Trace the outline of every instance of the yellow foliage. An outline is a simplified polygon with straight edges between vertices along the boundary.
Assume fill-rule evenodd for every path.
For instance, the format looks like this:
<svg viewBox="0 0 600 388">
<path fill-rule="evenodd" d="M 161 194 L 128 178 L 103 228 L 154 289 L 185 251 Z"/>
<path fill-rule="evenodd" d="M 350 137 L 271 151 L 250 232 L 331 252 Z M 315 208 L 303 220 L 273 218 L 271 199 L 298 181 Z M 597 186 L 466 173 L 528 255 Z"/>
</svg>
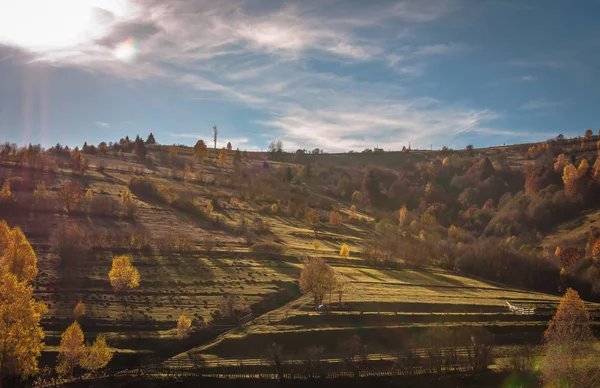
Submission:
<svg viewBox="0 0 600 388">
<path fill-rule="evenodd" d="M 357 202 L 362 202 L 363 200 L 363 194 L 359 191 L 354 191 L 351 198 L 352 198 L 352 201 Z"/>
<path fill-rule="evenodd" d="M 319 250 L 320 246 L 319 242 L 316 240 L 315 239 L 312 243 L 312 246 L 314 250 Z"/>
<path fill-rule="evenodd" d="M 58 365 L 57 370 L 59 374 L 71 376 L 73 367 L 79 364 L 83 357 L 85 350 L 83 333 L 78 323 L 75 322 L 69 326 L 62 335 L 59 347 Z"/>
<path fill-rule="evenodd" d="M 339 211 L 332 211 L 330 212 L 329 223 L 330 225 L 337 226 L 342 225 L 342 216 Z"/>
<path fill-rule="evenodd" d="M 278 205 L 275 203 L 274 202 L 271 206 L 271 212 L 273 213 L 277 213 L 278 209 Z"/>
<path fill-rule="evenodd" d="M 177 336 L 179 339 L 183 339 L 188 337 L 190 335 L 191 331 L 191 319 L 185 317 L 185 316 L 182 312 L 177 323 Z"/>
<path fill-rule="evenodd" d="M 587 175 L 589 168 L 589 164 L 587 160 L 585 159 L 583 159 L 580 163 L 578 169 L 578 173 L 580 177 Z"/>
<path fill-rule="evenodd" d="M 352 205 L 349 212 L 349 218 L 352 219 L 353 219 L 357 218 L 357 213 L 356 215 L 357 210 L 356 205 Z"/>
<path fill-rule="evenodd" d="M 136 288 L 139 284 L 139 279 L 140 279 L 138 270 L 131 264 L 129 256 L 116 256 L 113 260 L 111 269 L 108 275 L 112 286 L 116 292 Z"/>
<path fill-rule="evenodd" d="M 566 190 L 568 194 L 572 195 L 576 194 L 577 189 L 576 186 L 576 181 L 579 177 L 578 171 L 573 165 L 569 163 L 564 168 L 562 178 Z"/>
<path fill-rule="evenodd" d="M 403 227 L 404 226 L 405 226 L 408 220 L 408 212 L 406 206 L 402 206 L 402 207 L 399 212 L 399 225 Z"/>
<path fill-rule="evenodd" d="M 339 255 L 342 257 L 347 258 L 350 256 L 350 250 L 347 244 L 344 243 L 341 247 Z"/>
<path fill-rule="evenodd" d="M 559 155 L 558 154 L 557 160 L 554 165 L 554 168 L 555 172 L 562 173 L 565 166 L 569 163 L 566 155 L 564 153 Z"/>
<path fill-rule="evenodd" d="M 46 305 L 33 299 L 33 289 L 24 282 L 19 282 L 14 274 L 8 273 L 2 276 L 0 287 L 0 315 L 2 319 L 0 326 L 0 351 L 4 367 L 3 374 L 20 376 L 26 378 L 36 373 L 38 365 L 37 360 L 41 353 L 43 346 L 44 332 L 40 326 L 41 315 L 47 312 Z"/>
<path fill-rule="evenodd" d="M 5 180 L 0 190 L 0 201 L 7 200 L 9 200 L 13 198 L 12 192 L 11 191 L 10 182 L 7 178 L 7 180 Z"/>
<path fill-rule="evenodd" d="M 104 367 L 109 363 L 112 358 L 113 354 L 108 346 L 105 338 L 103 335 L 99 334 L 92 345 L 85 348 L 85 353 L 81 362 L 81 366 L 85 369 L 92 371 L 96 371 Z"/>
<path fill-rule="evenodd" d="M 86 312 L 85 304 L 80 300 L 76 305 L 74 309 L 72 314 L 75 321 L 78 321 Z"/>
<path fill-rule="evenodd" d="M 93 198 L 93 192 L 91 188 L 89 188 L 86 192 L 85 197 L 87 201 L 91 202 Z"/>
<path fill-rule="evenodd" d="M 449 159 L 448 157 L 444 157 L 442 161 L 443 166 L 445 166 L 449 165 Z"/>
<path fill-rule="evenodd" d="M 206 210 L 209 215 L 211 214 L 214 209 L 213 204 L 209 202 L 206 206 Z"/>
<path fill-rule="evenodd" d="M 37 258 L 32 248 L 27 239 L 19 227 L 16 227 L 7 233 L 7 227 L 5 223 L 0 228 L 0 234 L 6 234 L 5 247 L 2 257 L 0 257 L 0 261 L 2 264 L 2 271 L 11 273 L 16 276 L 18 281 L 25 282 L 31 281 L 36 277 L 38 272 L 37 265 Z"/>
<path fill-rule="evenodd" d="M 555 255 L 560 257 L 562 252 L 560 246 L 557 246 L 554 253 Z"/>
<path fill-rule="evenodd" d="M 599 240 L 595 242 L 592 248 L 592 256 L 597 259 L 598 258 L 600 258 L 600 240 Z"/>
<path fill-rule="evenodd" d="M 35 190 L 34 191 L 34 196 L 36 201 L 36 205 L 40 205 L 45 201 L 48 196 L 48 191 L 47 193 L 46 185 L 44 181 L 38 183 Z"/>
<path fill-rule="evenodd" d="M 218 156 L 218 162 L 222 168 L 225 164 L 226 164 L 228 156 L 228 152 L 226 148 L 222 148 Z"/>
</svg>

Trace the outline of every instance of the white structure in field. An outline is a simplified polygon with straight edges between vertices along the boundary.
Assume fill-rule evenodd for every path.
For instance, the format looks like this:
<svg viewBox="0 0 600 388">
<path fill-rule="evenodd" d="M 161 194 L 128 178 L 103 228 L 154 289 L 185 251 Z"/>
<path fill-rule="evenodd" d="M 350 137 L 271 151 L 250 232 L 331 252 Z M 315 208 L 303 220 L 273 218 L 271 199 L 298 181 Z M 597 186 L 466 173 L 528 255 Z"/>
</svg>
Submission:
<svg viewBox="0 0 600 388">
<path fill-rule="evenodd" d="M 507 301 L 506 303 L 510 311 L 516 314 L 523 315 L 530 315 L 535 314 L 535 309 L 533 308 L 524 308 L 515 306 L 511 304 Z"/>
</svg>

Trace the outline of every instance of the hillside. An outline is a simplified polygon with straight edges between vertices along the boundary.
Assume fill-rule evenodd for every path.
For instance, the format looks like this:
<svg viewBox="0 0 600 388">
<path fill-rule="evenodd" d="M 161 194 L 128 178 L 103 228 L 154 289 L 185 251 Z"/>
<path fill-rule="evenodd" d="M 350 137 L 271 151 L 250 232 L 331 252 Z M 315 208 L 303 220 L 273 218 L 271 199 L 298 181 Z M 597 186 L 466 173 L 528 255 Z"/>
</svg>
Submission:
<svg viewBox="0 0 600 388">
<path fill-rule="evenodd" d="M 318 346 L 332 359 L 343 357 L 341 344 L 356 333 L 372 354 L 393 354 L 407 341 L 425 347 L 425 333 L 436 328 L 482 327 L 495 336 L 496 345 L 509 346 L 538 342 L 566 287 L 578 288 L 595 320 L 600 313 L 597 290 L 600 283 L 596 246 L 597 232 L 590 228 L 599 217 L 600 169 L 596 135 L 581 139 L 561 139 L 545 143 L 463 150 L 336 154 L 284 153 L 253 153 L 208 149 L 204 160 L 190 147 L 120 142 L 73 150 L 4 147 L 0 160 L 0 218 L 22 229 L 35 250 L 40 271 L 35 282 L 35 296 L 50 308 L 41 321 L 46 334 L 43 364 L 53 365 L 61 333 L 73 321 L 72 310 L 80 299 L 87 308 L 81 324 L 87 340 L 102 332 L 119 357 L 113 368 L 167 360 L 165 365 L 193 365 L 201 358 L 206 367 L 245 363 L 262 363 L 267 348 L 274 342 L 284 349 L 289 359 L 301 359 L 306 348 Z M 302 295 L 297 282 L 303 268 L 315 256 L 322 257 L 346 286 L 343 291 L 323 300 L 333 311 L 317 311 L 309 295 Z M 108 277 L 113 257 L 128 254 L 140 275 L 140 286 L 127 292 L 114 292 Z M 180 313 L 192 319 L 192 337 L 178 340 L 176 326 Z M 505 302 L 536 310 L 533 315 L 514 315 Z M 349 256 L 339 255 L 343 243 L 349 247 Z"/>
</svg>

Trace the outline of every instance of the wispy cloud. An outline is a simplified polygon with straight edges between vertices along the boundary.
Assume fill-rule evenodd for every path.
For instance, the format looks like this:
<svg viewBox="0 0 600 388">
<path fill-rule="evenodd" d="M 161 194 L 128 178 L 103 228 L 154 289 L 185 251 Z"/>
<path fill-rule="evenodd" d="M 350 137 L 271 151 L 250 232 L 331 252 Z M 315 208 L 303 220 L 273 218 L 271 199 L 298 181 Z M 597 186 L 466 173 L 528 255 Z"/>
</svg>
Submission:
<svg viewBox="0 0 600 388">
<path fill-rule="evenodd" d="M 561 60 L 533 59 L 518 59 L 507 62 L 508 65 L 516 67 L 531 68 L 540 68 L 557 69 L 561 69 L 569 67 L 570 63 L 566 61 Z"/>
<path fill-rule="evenodd" d="M 519 109 L 524 110 L 536 110 L 549 108 L 554 107 L 561 105 L 561 103 L 547 100 L 545 99 L 535 99 L 537 100 L 532 100 L 525 103 L 520 106 Z"/>
<path fill-rule="evenodd" d="M 447 44 L 437 44 L 418 47 L 414 54 L 418 56 L 435 55 L 448 55 L 467 50 L 467 46 L 460 44 L 452 43 Z"/>
<path fill-rule="evenodd" d="M 120 1 L 118 7 L 105 6 L 98 0 L 91 17 L 94 29 L 82 39 L 61 46 L 46 47 L 3 40 L 0 33 L 0 43 L 15 45 L 27 51 L 35 62 L 57 66 L 69 66 L 112 75 L 130 81 L 157 81 L 186 88 L 199 93 L 195 98 L 234 102 L 263 112 L 268 118 L 256 121 L 273 132 L 267 138 L 281 137 L 292 147 L 323 148 L 333 151 L 363 148 L 385 143 L 387 148 L 399 148 L 409 142 L 414 146 L 440 145 L 463 133 L 497 136 L 518 136 L 518 132 L 494 128 L 493 122 L 501 116 L 494 111 L 444 103 L 415 93 L 409 94 L 404 86 L 386 82 L 360 81 L 351 76 L 314 71 L 310 66 L 315 60 L 334 61 L 345 64 L 376 61 L 405 76 L 423 75 L 432 56 L 452 55 L 468 50 L 468 46 L 456 42 L 422 45 L 417 41 L 404 41 L 415 24 L 435 22 L 453 10 L 458 2 L 453 0 L 401 1 L 394 4 L 369 4 L 358 2 L 340 9 L 339 4 L 281 5 L 270 2 L 245 3 L 232 0 L 216 1 L 174 0 L 167 3 L 158 0 Z M 395 36 L 393 50 L 380 35 L 380 25 L 402 25 L 402 33 Z M 183 131 L 167 133 L 173 139 L 211 138 L 211 134 Z M 219 140 L 249 149 L 254 145 L 247 137 Z M 135 38 L 126 56 L 114 54 L 130 38 Z M 108 127 L 109 123 L 95 122 L 99 127 Z M 89 0 L 81 0 L 81 4 L 90 5 Z"/>
<path fill-rule="evenodd" d="M 537 80 L 537 77 L 530 75 L 525 75 L 520 77 L 521 80 L 527 82 L 533 82 Z"/>
<path fill-rule="evenodd" d="M 93 124 L 99 127 L 105 128 L 110 127 L 110 124 L 106 122 L 99 121 L 95 121 L 94 123 L 93 121 Z"/>
</svg>

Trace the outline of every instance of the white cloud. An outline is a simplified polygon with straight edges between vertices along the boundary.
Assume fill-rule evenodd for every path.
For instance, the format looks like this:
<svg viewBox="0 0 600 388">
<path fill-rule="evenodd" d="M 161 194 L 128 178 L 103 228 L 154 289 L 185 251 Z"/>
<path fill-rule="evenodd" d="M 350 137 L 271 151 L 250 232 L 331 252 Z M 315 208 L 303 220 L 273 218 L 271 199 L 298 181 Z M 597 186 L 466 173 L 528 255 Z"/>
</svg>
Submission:
<svg viewBox="0 0 600 388">
<path fill-rule="evenodd" d="M 105 128 L 110 127 L 110 124 L 106 122 L 99 121 L 95 121 L 93 124 L 97 125 L 96 126 Z"/>
<path fill-rule="evenodd" d="M 525 103 L 520 106 L 519 109 L 524 110 L 536 110 L 554 107 L 558 106 L 561 104 L 558 102 L 551 101 L 544 99 L 535 99 L 537 100 L 532 100 Z"/>
<path fill-rule="evenodd" d="M 521 76 L 521 80 L 525 81 L 526 82 L 533 82 L 537 80 L 537 77 L 530 75 L 524 75 L 526 76 Z"/>
<path fill-rule="evenodd" d="M 453 43 L 447 44 L 436 44 L 418 47 L 414 54 L 419 56 L 434 55 L 447 55 L 454 54 L 458 52 L 463 51 L 468 48 L 464 45 Z"/>
</svg>

